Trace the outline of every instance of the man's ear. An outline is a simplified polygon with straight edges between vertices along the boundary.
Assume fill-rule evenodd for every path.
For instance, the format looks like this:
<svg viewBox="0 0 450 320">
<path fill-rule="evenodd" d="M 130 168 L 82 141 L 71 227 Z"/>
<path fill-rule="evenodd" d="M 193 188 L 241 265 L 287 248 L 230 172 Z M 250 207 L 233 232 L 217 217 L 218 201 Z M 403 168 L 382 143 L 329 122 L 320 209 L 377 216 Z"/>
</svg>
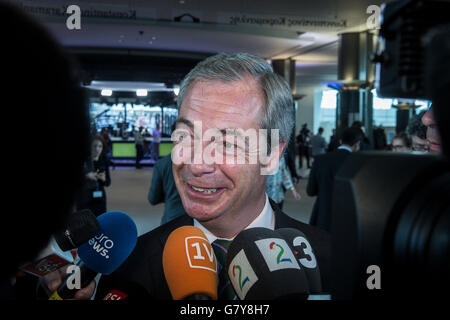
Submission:
<svg viewBox="0 0 450 320">
<path fill-rule="evenodd" d="M 280 141 L 280 143 L 273 148 L 271 150 L 271 154 L 270 154 L 268 163 L 265 167 L 263 172 L 267 175 L 275 174 L 276 173 L 278 168 L 278 164 L 283 153 L 283 151 L 286 146 L 286 141 Z"/>
</svg>

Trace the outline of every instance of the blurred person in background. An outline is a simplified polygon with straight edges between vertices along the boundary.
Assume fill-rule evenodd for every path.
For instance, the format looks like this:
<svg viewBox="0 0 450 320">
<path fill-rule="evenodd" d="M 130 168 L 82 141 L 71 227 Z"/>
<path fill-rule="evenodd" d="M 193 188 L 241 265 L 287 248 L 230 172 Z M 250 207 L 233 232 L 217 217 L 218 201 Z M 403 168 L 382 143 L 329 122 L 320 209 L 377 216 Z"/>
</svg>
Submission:
<svg viewBox="0 0 450 320">
<path fill-rule="evenodd" d="M 310 224 L 330 232 L 331 228 L 331 210 L 332 204 L 334 179 L 339 169 L 349 155 L 353 152 L 359 151 L 364 135 L 361 129 L 353 127 L 343 129 L 340 141 L 341 144 L 336 151 L 317 156 L 314 161 L 309 177 L 306 190 L 309 196 L 317 196 L 310 219 Z"/>
<path fill-rule="evenodd" d="M 411 142 L 409 138 L 405 132 L 401 132 L 394 137 L 391 143 L 391 148 L 393 152 L 407 152 L 411 150 Z"/>
<path fill-rule="evenodd" d="M 430 146 L 430 152 L 437 153 L 441 153 L 442 151 L 441 139 L 440 136 L 436 121 L 432 110 L 432 105 L 428 110 L 423 116 L 422 119 L 422 123 L 427 127 L 426 138 Z"/>
<path fill-rule="evenodd" d="M 280 210 L 282 210 L 284 201 L 285 195 L 286 190 L 290 190 L 297 201 L 301 199 L 300 194 L 296 191 L 294 183 L 291 175 L 286 165 L 284 156 L 282 156 L 279 162 L 277 173 L 267 176 L 266 188 L 266 192 L 269 198 L 279 205 Z"/>
<path fill-rule="evenodd" d="M 307 161 L 307 168 L 310 168 L 310 162 L 309 147 L 310 139 L 309 134 L 310 132 L 308 128 L 306 123 L 304 123 L 301 130 L 300 130 L 299 134 L 296 138 L 296 141 L 299 158 L 299 168 L 301 169 L 303 165 L 303 156 L 305 156 Z"/>
<path fill-rule="evenodd" d="M 108 157 L 109 158 L 112 154 L 111 155 L 112 149 L 112 142 L 110 138 L 109 134 L 106 128 L 104 127 L 101 129 L 101 133 L 100 133 L 105 143 L 106 149 L 105 148 L 105 153 Z"/>
<path fill-rule="evenodd" d="M 21 285 L 26 275 L 17 272 L 19 266 L 28 261 L 32 261 L 48 243 L 51 235 L 64 226 L 74 206 L 75 201 L 83 183 L 83 164 L 89 153 L 89 117 L 87 100 L 73 62 L 47 31 L 34 19 L 9 2 L 0 1 L 0 27 L 2 32 L 2 74 L 5 81 L 0 89 L 4 105 L 13 107 L 4 107 L 3 116 L 7 119 L 19 119 L 22 126 L 30 130 L 26 132 L 15 131 L 15 139 L 4 140 L 4 147 L 15 156 L 14 161 L 10 161 L 7 170 L 15 173 L 4 177 L 4 183 L 12 190 L 5 199 L 7 208 L 13 208 L 13 213 L 2 215 L 2 224 L 7 232 L 0 232 L 0 243 L 4 244 L 0 269 L 0 300 L 25 298 Z M 33 132 L 32 143 L 28 143 L 26 149 L 16 141 L 31 139 L 27 132 Z M 26 78 L 26 95 L 21 84 Z"/>
<path fill-rule="evenodd" d="M 361 140 L 360 149 L 362 151 L 367 151 L 372 149 L 370 142 L 365 133 L 365 127 L 364 127 L 362 122 L 360 121 L 354 121 L 351 127 L 354 127 L 361 130 L 364 136 L 362 142 Z"/>
<path fill-rule="evenodd" d="M 139 129 L 134 132 L 135 145 L 136 151 L 136 169 L 141 169 L 142 167 L 141 163 L 140 162 L 144 157 L 144 138 L 142 134 L 143 127 L 139 127 Z"/>
<path fill-rule="evenodd" d="M 165 203 L 164 212 L 161 221 L 161 225 L 170 221 L 181 215 L 186 214 L 184 207 L 183 207 L 181 199 L 175 184 L 172 169 L 172 162 L 171 155 L 167 155 L 156 162 L 155 167 L 154 165 L 151 184 L 148 195 L 148 200 L 153 206 L 161 203 Z"/>
<path fill-rule="evenodd" d="M 326 152 L 326 149 L 327 145 L 325 139 L 322 135 L 324 130 L 321 126 L 318 130 L 318 131 L 317 135 L 313 136 L 311 139 L 312 156 L 315 157 Z"/>
<path fill-rule="evenodd" d="M 158 161 L 159 157 L 159 147 L 162 133 L 160 129 L 160 124 L 158 123 L 153 131 L 152 135 L 153 139 L 152 144 L 152 158 L 155 162 Z"/>
<path fill-rule="evenodd" d="M 107 212 L 107 204 L 105 187 L 110 186 L 111 180 L 109 170 L 109 162 L 106 157 L 105 152 L 105 144 L 103 138 L 100 136 L 93 136 L 91 143 L 91 155 L 85 163 L 84 169 L 85 175 L 85 183 L 77 204 L 77 210 L 88 209 L 92 211 L 97 216 Z"/>
<path fill-rule="evenodd" d="M 422 152 L 429 152 L 429 143 L 426 137 L 427 127 L 422 123 L 422 119 L 426 112 L 427 111 L 423 111 L 418 114 L 413 116 L 408 123 L 407 132 L 411 138 L 411 147 L 413 151 Z"/>
<path fill-rule="evenodd" d="M 332 134 L 330 138 L 330 141 L 327 148 L 327 152 L 331 152 L 336 151 L 339 146 L 339 140 L 336 131 L 336 129 L 332 129 Z"/>
</svg>

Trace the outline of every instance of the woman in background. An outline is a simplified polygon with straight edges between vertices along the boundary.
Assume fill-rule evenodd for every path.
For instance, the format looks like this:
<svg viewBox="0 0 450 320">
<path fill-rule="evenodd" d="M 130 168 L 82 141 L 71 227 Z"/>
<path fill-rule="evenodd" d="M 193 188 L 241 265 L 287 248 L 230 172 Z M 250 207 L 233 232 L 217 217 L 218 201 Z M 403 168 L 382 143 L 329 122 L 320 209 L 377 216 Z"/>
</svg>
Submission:
<svg viewBox="0 0 450 320">
<path fill-rule="evenodd" d="M 91 155 L 85 163 L 84 168 L 85 182 L 78 201 L 77 204 L 77 210 L 85 209 L 89 209 L 97 216 L 106 212 L 107 212 L 105 187 L 108 187 L 111 183 L 109 171 L 109 164 L 105 154 L 106 152 L 105 144 L 101 136 L 94 136 L 91 141 Z"/>
<path fill-rule="evenodd" d="M 267 176 L 266 191 L 268 197 L 278 204 L 281 211 L 283 206 L 285 195 L 285 191 L 290 190 L 297 201 L 301 199 L 300 194 L 296 190 L 292 180 L 291 174 L 287 168 L 285 161 L 284 156 L 281 156 L 278 166 L 278 171 L 274 174 Z"/>
</svg>

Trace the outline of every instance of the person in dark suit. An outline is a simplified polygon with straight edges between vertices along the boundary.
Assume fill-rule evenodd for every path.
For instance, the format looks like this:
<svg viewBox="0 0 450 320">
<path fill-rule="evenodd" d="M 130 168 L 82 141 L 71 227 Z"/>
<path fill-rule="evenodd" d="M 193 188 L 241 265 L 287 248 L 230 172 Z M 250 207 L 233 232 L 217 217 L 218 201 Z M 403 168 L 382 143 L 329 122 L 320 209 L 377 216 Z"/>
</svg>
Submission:
<svg viewBox="0 0 450 320">
<path fill-rule="evenodd" d="M 159 160 L 153 168 L 153 173 L 152 180 L 148 195 L 148 200 L 152 205 L 156 205 L 160 203 L 165 203 L 165 206 L 161 224 L 165 224 L 171 220 L 186 213 L 182 204 L 173 176 L 171 155 L 167 155 Z"/>
<path fill-rule="evenodd" d="M 146 288 L 149 294 L 155 299 L 168 300 L 172 299 L 164 274 L 162 260 L 162 255 L 165 243 L 171 232 L 180 227 L 187 225 L 194 225 L 194 220 L 187 215 L 183 215 L 163 225 L 140 237 L 132 255 L 127 260 L 113 275 L 113 279 L 118 279 L 133 283 L 137 283 Z M 331 260 L 331 256 L 330 235 L 325 232 L 321 232 L 314 227 L 296 220 L 283 213 L 272 200 L 269 200 L 275 216 L 275 229 L 284 228 L 293 228 L 301 230 L 306 236 L 311 243 L 319 266 L 322 279 L 322 286 L 324 293 L 329 292 L 331 270 L 330 266 Z M 112 280 L 104 276 L 105 283 L 109 283 Z M 99 286 L 103 286 L 101 280 Z"/>
<path fill-rule="evenodd" d="M 181 84 L 177 102 L 179 110 L 176 126 L 176 133 L 172 137 L 174 144 L 172 152 L 173 172 L 175 182 L 187 215 L 183 215 L 139 237 L 136 247 L 130 256 L 118 270 L 100 280 L 99 286 L 111 279 L 136 283 L 142 286 L 157 299 L 171 299 L 162 264 L 162 255 L 167 238 L 172 231 L 184 225 L 193 225 L 203 231 L 209 242 L 213 244 L 217 240 L 232 240 L 244 229 L 259 227 L 272 229 L 292 227 L 304 232 L 311 244 L 320 268 L 324 293 L 330 290 L 330 235 L 326 232 L 295 220 L 282 213 L 276 205 L 270 201 L 265 191 L 267 175 L 275 171 L 292 132 L 294 117 L 292 94 L 287 81 L 275 73 L 272 68 L 264 59 L 245 53 L 230 54 L 222 53 L 207 58 L 190 71 Z M 251 131 L 259 134 L 258 144 L 252 140 Z M 219 292 L 219 299 L 233 299 L 229 296 L 221 296 Z M 272 138 L 274 128 L 279 138 Z M 236 158 L 244 159 L 244 163 L 237 162 Z M 271 139 L 264 138 L 265 131 Z"/>
<path fill-rule="evenodd" d="M 361 129 L 352 127 L 344 129 L 341 136 L 341 144 L 336 151 L 318 156 L 314 162 L 310 173 L 306 191 L 309 196 L 317 196 L 310 219 L 310 225 L 315 226 L 324 230 L 330 232 L 331 222 L 331 213 L 330 215 L 333 193 L 333 189 L 334 179 L 339 169 L 351 152 L 355 152 L 359 150 L 361 142 L 364 136 Z"/>
</svg>

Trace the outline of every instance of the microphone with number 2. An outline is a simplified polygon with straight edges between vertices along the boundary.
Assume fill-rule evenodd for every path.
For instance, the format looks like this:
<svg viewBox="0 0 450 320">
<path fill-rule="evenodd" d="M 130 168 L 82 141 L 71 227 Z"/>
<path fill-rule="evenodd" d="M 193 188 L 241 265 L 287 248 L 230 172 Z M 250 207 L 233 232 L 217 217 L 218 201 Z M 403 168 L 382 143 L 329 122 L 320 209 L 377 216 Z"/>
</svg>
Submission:
<svg viewBox="0 0 450 320">
<path fill-rule="evenodd" d="M 227 261 L 226 265 L 229 277 L 236 293 L 241 300 L 272 300 L 295 299 L 306 300 L 309 294 L 308 281 L 303 268 L 299 264 L 290 245 L 286 241 L 283 236 L 275 231 L 265 228 L 250 228 L 239 233 L 230 245 L 228 249 Z"/>
</svg>

